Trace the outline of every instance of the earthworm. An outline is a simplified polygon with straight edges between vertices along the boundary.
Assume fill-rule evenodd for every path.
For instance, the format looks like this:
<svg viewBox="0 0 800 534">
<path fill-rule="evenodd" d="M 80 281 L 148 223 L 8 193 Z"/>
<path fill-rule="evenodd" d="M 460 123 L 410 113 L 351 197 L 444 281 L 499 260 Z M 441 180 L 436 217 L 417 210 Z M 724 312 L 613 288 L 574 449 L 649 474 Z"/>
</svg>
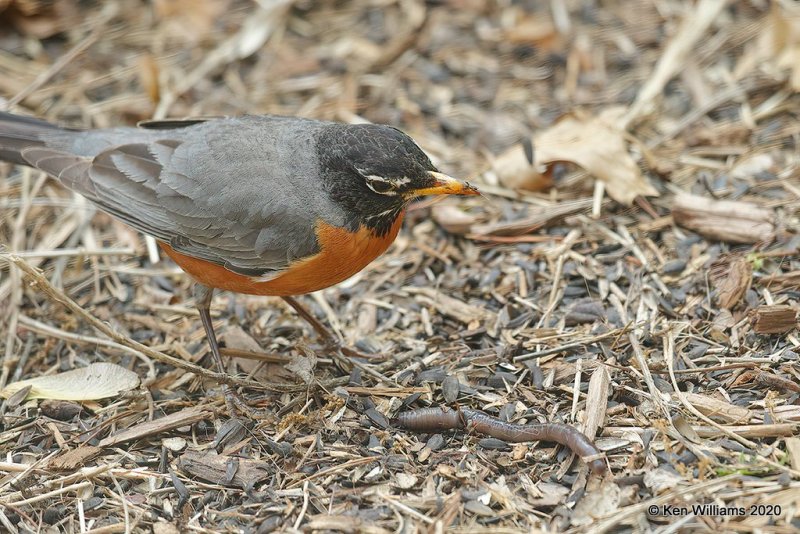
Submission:
<svg viewBox="0 0 800 534">
<path fill-rule="evenodd" d="M 603 474 L 607 467 L 602 457 L 602 453 L 587 436 L 571 426 L 557 423 L 539 423 L 524 425 L 509 423 L 472 409 L 462 408 L 453 410 L 441 408 L 424 408 L 400 413 L 395 420 L 398 426 L 412 431 L 427 432 L 455 429 L 463 429 L 477 432 L 510 442 L 539 441 L 555 442 L 567 447 L 586 462 L 594 473 Z"/>
</svg>

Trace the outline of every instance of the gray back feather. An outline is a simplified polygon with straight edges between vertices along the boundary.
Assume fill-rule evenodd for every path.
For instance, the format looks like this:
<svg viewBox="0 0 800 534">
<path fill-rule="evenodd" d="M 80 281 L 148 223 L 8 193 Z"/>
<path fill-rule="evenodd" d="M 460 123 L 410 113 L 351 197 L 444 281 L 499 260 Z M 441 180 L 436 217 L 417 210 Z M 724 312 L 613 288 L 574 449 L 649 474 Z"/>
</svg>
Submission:
<svg viewBox="0 0 800 534">
<path fill-rule="evenodd" d="M 20 152 L 27 162 L 58 178 L 68 187 L 84 195 L 101 208 L 137 229 L 171 245 L 176 251 L 217 263 L 242 274 L 260 276 L 281 271 L 294 261 L 319 252 L 314 229 L 319 220 L 339 227 L 345 224 L 344 212 L 331 201 L 317 179 L 320 172 L 314 153 L 316 138 L 326 123 L 286 117 L 260 116 L 218 119 L 181 128 L 164 129 L 120 128 L 84 131 L 48 130 L 38 135 L 45 147 L 33 146 Z"/>
</svg>

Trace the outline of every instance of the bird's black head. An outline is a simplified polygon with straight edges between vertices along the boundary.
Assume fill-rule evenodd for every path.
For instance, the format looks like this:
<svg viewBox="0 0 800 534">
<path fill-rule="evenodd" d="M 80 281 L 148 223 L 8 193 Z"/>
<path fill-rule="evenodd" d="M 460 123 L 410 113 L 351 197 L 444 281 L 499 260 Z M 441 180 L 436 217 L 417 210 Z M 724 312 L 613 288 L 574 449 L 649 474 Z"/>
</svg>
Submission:
<svg viewBox="0 0 800 534">
<path fill-rule="evenodd" d="M 439 173 L 425 154 L 411 138 L 399 130 L 390 126 L 369 124 L 349 125 L 333 124 L 322 132 L 317 141 L 317 150 L 326 187 L 333 200 L 340 204 L 348 214 L 352 215 L 349 225 L 354 228 L 363 225 L 373 229 L 377 235 L 385 235 L 408 202 L 417 196 L 439 194 L 477 194 L 476 190 L 469 185 Z"/>
</svg>

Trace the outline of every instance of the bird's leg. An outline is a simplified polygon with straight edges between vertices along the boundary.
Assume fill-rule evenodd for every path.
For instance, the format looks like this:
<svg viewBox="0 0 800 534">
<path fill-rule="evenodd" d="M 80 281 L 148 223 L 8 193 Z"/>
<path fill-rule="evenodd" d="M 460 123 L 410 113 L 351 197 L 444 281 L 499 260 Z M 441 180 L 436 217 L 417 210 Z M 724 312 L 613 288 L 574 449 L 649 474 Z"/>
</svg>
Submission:
<svg viewBox="0 0 800 534">
<path fill-rule="evenodd" d="M 222 360 L 216 335 L 213 326 L 210 314 L 210 306 L 213 294 L 213 289 L 207 286 L 195 282 L 194 291 L 195 304 L 198 310 L 215 363 L 219 372 L 224 374 L 226 371 Z M 236 401 L 241 400 L 236 398 L 236 392 L 227 384 L 222 384 L 226 406 L 233 417 L 236 412 L 235 409 Z"/>
<path fill-rule="evenodd" d="M 309 323 L 319 336 L 323 338 L 326 345 L 334 345 L 339 343 L 335 335 L 323 324 L 315 317 L 298 301 L 294 297 L 288 296 L 283 296 L 284 301 L 292 307 L 305 321 Z"/>
<path fill-rule="evenodd" d="M 364 354 L 352 348 L 344 346 L 333 333 L 298 301 L 294 297 L 288 296 L 283 296 L 284 301 L 292 307 L 305 321 L 309 323 L 329 348 L 339 351 L 347 356 L 361 358 L 369 359 L 370 355 Z"/>
</svg>

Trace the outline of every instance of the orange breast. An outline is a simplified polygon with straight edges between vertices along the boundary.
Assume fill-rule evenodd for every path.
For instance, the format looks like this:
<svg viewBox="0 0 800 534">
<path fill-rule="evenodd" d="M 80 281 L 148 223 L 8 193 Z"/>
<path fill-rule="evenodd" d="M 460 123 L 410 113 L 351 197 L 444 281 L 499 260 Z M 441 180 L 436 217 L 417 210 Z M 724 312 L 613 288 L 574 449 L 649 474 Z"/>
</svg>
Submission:
<svg viewBox="0 0 800 534">
<path fill-rule="evenodd" d="M 328 225 L 322 222 L 318 223 L 316 232 L 321 251 L 314 256 L 297 261 L 291 264 L 288 269 L 275 278 L 268 281 L 260 281 L 256 278 L 234 273 L 219 265 L 178 253 L 168 245 L 160 243 L 161 247 L 169 257 L 198 282 L 210 287 L 247 294 L 274 296 L 290 296 L 308 293 L 332 286 L 350 277 L 361 270 L 386 250 L 396 237 L 402 224 L 403 215 L 401 214 L 384 237 L 376 237 L 372 231 L 362 226 L 355 234 L 343 228 Z"/>
</svg>

